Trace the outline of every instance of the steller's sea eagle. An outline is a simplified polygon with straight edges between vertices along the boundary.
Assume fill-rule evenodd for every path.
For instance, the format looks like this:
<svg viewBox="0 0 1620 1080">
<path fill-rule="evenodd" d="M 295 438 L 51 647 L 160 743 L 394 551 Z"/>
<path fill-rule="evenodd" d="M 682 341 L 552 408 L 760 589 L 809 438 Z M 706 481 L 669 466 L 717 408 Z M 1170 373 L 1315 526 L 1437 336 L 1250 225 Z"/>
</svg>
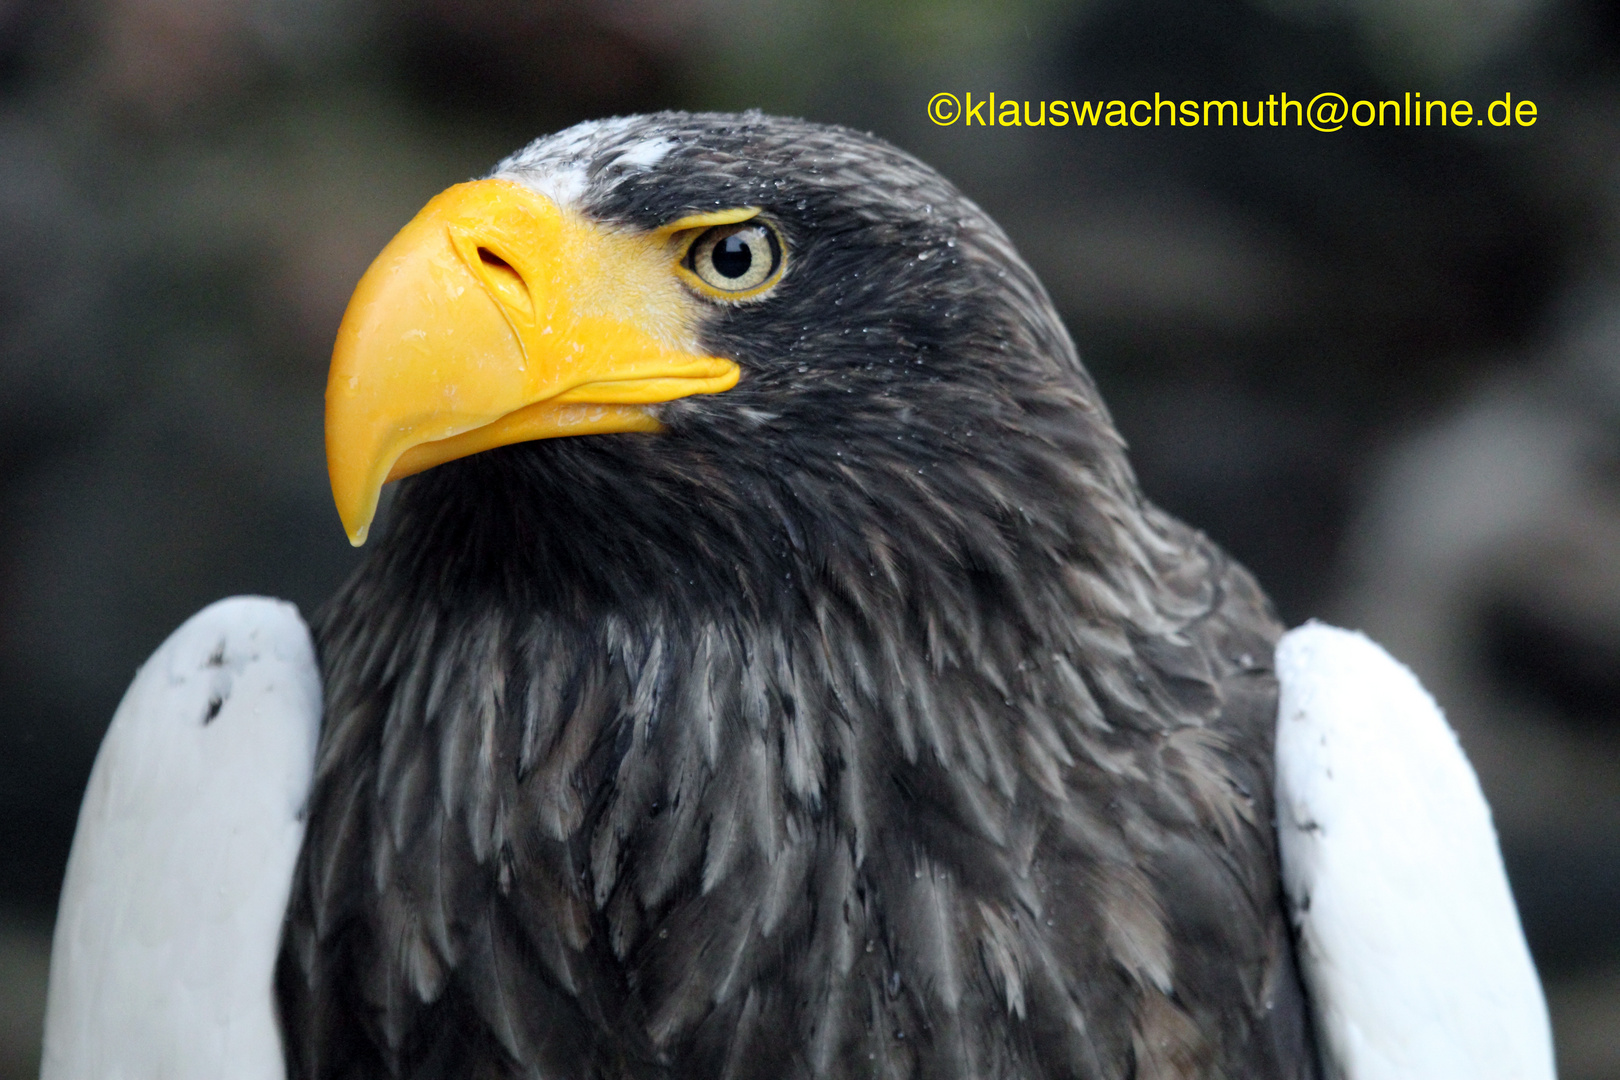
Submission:
<svg viewBox="0 0 1620 1080">
<path fill-rule="evenodd" d="M 339 331 L 327 393 L 327 452 L 336 506 L 352 541 L 364 543 L 386 481 L 404 480 L 360 567 L 306 629 L 290 605 L 243 597 L 213 605 L 180 628 L 139 673 L 108 731 L 85 799 L 55 931 L 43 1078 L 783 1080 L 787 1077 L 1552 1080 L 1547 1018 L 1477 782 L 1434 704 L 1408 672 L 1363 637 L 1313 623 L 1286 636 L 1251 576 L 1207 539 L 1144 500 L 1107 412 L 1042 287 L 994 222 L 932 170 L 868 134 L 762 115 L 662 114 L 583 124 L 542 140 L 429 202 L 362 278 Z"/>
</svg>

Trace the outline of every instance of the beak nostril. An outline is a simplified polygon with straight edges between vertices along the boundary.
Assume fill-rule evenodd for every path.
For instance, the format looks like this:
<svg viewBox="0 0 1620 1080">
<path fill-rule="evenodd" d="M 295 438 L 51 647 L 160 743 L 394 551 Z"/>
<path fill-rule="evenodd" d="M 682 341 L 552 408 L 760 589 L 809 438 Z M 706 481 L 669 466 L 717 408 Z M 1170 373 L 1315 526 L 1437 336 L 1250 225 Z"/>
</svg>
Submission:
<svg viewBox="0 0 1620 1080">
<path fill-rule="evenodd" d="M 481 261 L 487 266 L 516 274 L 515 269 L 504 259 L 486 247 L 478 247 L 478 254 Z"/>
<path fill-rule="evenodd" d="M 477 253 L 483 277 L 500 299 L 527 319 L 533 319 L 533 301 L 529 293 L 527 284 L 521 273 L 499 254 L 484 246 L 477 246 Z"/>
</svg>

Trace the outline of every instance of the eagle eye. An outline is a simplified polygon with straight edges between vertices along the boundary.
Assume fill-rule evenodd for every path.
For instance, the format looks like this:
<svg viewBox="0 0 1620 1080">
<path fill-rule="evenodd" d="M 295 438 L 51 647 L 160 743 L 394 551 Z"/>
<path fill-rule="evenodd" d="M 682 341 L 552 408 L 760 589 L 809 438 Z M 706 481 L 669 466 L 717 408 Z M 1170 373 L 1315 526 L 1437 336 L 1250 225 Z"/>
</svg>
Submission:
<svg viewBox="0 0 1620 1080">
<path fill-rule="evenodd" d="M 753 219 L 743 222 L 719 225 L 704 230 L 693 240 L 680 264 L 688 277 L 704 294 L 718 299 L 737 300 L 759 296 L 775 285 L 780 278 L 785 264 L 784 246 L 776 229 L 767 222 Z"/>
</svg>

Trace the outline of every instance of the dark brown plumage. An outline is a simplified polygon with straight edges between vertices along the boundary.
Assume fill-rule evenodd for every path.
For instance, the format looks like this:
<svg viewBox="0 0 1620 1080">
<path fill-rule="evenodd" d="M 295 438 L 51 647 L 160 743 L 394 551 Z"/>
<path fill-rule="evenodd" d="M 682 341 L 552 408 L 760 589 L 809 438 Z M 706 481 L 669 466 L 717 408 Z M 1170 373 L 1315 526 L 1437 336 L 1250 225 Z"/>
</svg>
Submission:
<svg viewBox="0 0 1620 1080">
<path fill-rule="evenodd" d="M 1237 1077 L 1306 1078 L 1316 1073 L 1277 877 L 1272 815 L 1273 645 L 1280 628 L 1247 572 L 1141 497 L 1112 424 L 1043 290 L 994 223 L 930 169 L 868 135 L 763 116 L 661 114 L 575 129 L 535 144 L 501 169 L 555 187 L 570 180 L 583 213 L 619 227 L 646 229 L 715 206 L 758 205 L 781 232 L 792 258 L 782 284 L 761 302 L 713 307 L 701 344 L 744 368 L 735 390 L 664 405 L 665 433 L 557 439 L 501 448 L 405 480 L 380 539 L 317 626 L 328 706 L 307 833 L 277 977 L 291 1077 Z"/>
</svg>

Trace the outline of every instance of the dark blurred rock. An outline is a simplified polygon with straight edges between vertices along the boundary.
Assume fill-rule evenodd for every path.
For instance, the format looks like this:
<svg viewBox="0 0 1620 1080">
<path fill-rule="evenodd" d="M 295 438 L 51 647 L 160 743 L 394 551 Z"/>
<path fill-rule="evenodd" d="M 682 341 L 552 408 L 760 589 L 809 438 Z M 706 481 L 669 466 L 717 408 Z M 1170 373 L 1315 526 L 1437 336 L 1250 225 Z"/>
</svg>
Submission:
<svg viewBox="0 0 1620 1080">
<path fill-rule="evenodd" d="M 1620 963 L 1620 602 L 1620 385 L 1620 292 L 1611 292 L 1605 303 L 1520 371 L 1484 380 L 1447 412 L 1395 442 L 1369 478 L 1346 544 L 1344 591 L 1331 617 L 1369 633 L 1412 668 L 1448 714 L 1489 798 L 1528 939 L 1548 987 L 1563 1076 L 1602 1077 L 1620 1075 L 1620 1044 L 1603 1034 L 1620 1030 L 1620 996 L 1607 989 Z"/>
</svg>

